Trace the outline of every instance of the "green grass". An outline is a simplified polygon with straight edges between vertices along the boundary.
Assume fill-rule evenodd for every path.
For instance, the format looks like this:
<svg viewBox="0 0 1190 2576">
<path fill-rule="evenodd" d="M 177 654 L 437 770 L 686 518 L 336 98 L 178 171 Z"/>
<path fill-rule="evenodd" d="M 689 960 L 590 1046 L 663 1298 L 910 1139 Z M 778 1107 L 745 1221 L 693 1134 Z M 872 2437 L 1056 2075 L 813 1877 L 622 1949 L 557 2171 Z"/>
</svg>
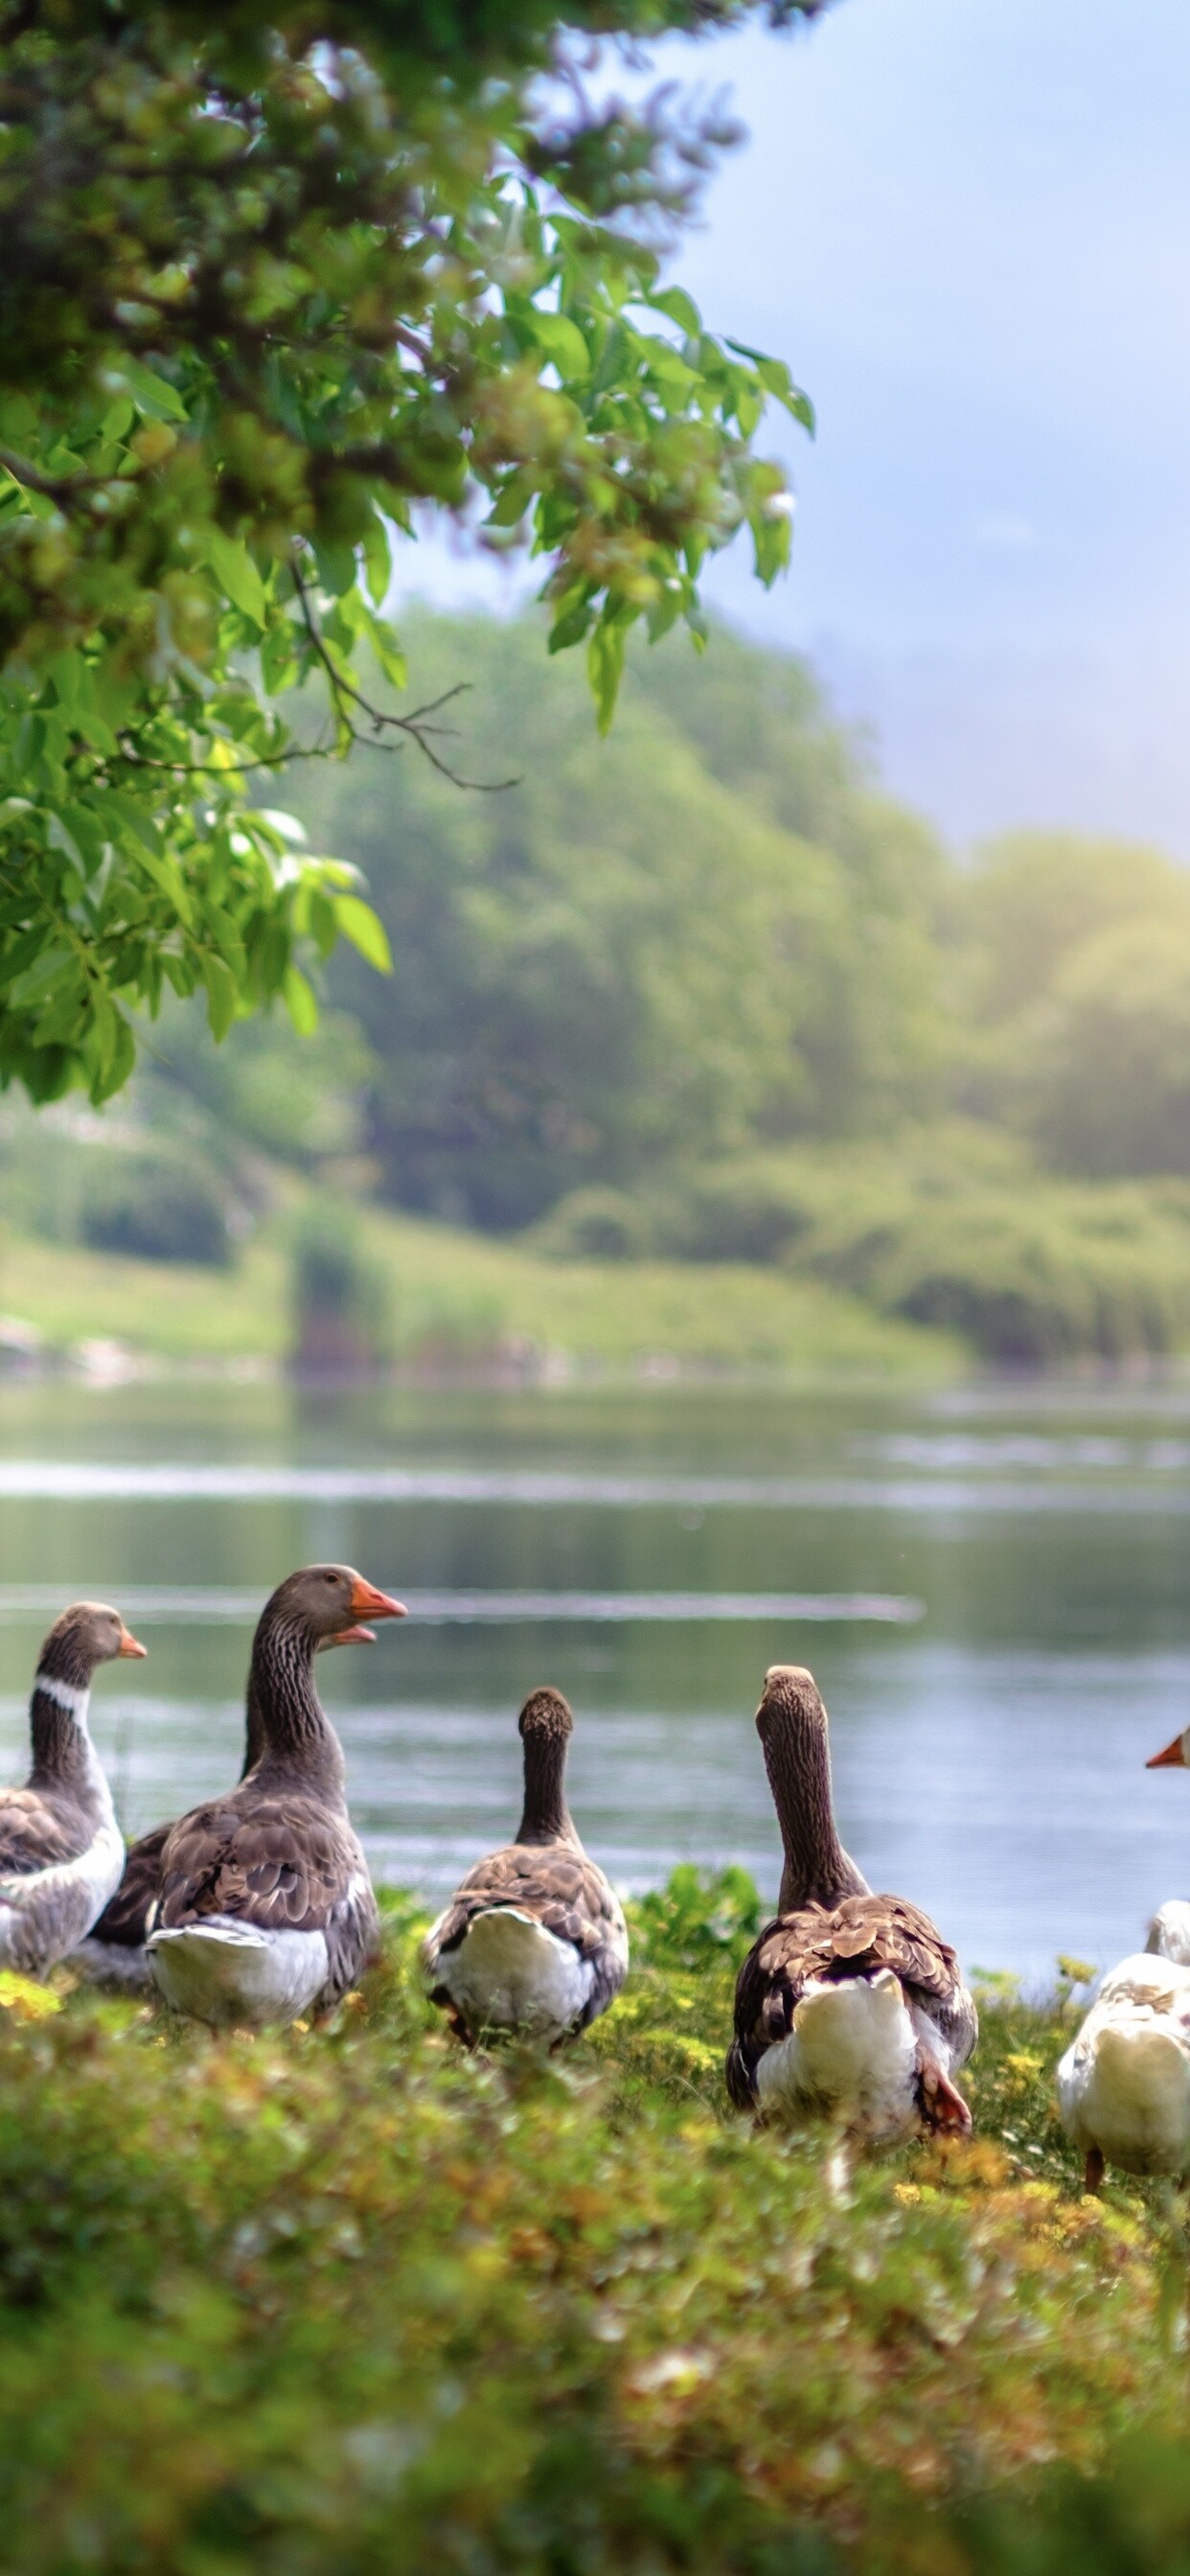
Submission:
<svg viewBox="0 0 1190 2576">
<path fill-rule="evenodd" d="M 389 1276 L 397 1358 L 427 1368 L 558 1360 L 615 1371 L 659 1359 L 704 1366 L 856 1371 L 887 1375 L 946 1374 L 961 1366 L 962 1348 L 950 1335 L 879 1317 L 846 1292 L 741 1264 L 694 1265 L 672 1262 L 558 1264 L 524 1249 L 428 1222 L 368 1213 L 365 1239 Z M 230 1272 L 144 1262 L 8 1235 L 0 1246 L 0 1307 L 37 1325 L 55 1348 L 93 1337 L 115 1338 L 159 1359 L 224 1361 L 239 1357 L 280 1361 L 290 1340 L 285 1216 L 263 1229 Z"/>
<path fill-rule="evenodd" d="M 1052 2111 L 1051 2078 L 1073 2011 L 993 2003 L 972 2077 L 978 2136 L 966 2149 L 907 2148 L 872 2156 L 841 2186 L 824 2139 L 759 2135 L 727 2109 L 720 2074 L 736 1957 L 755 1919 L 754 1896 L 738 1873 L 705 1890 L 690 1870 L 636 1911 L 634 1975 L 614 2012 L 566 2056 L 462 2057 L 420 2000 L 412 1967 L 414 1915 L 393 1901 L 384 1962 L 332 2032 L 216 2040 L 129 2004 L 71 1992 L 46 2019 L 26 2020 L 0 1995 L 0 2566 L 23 2576 L 420 2576 L 666 2576 L 830 2576 L 963 2576 L 1090 2567 L 1129 2576 L 1185 2566 L 1190 2519 L 1183 2230 L 1157 2189 L 1116 2183 L 1088 2202 Z"/>
</svg>

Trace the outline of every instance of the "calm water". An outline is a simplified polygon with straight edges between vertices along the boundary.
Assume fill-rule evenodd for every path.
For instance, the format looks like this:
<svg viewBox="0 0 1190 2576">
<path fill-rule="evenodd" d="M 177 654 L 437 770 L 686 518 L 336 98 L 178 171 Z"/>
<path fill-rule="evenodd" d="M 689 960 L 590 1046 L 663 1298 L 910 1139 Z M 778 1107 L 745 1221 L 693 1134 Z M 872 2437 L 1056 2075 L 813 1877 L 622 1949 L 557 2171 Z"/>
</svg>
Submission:
<svg viewBox="0 0 1190 2576">
<path fill-rule="evenodd" d="M 831 1710 L 837 1796 L 845 1838 L 873 1884 L 909 1893 L 935 1912 L 968 1961 L 1046 1976 L 1059 1949 L 1103 1963 L 1135 1944 L 1155 1903 L 1190 1890 L 1190 1775 L 1145 1772 L 1142 1762 L 1190 1717 L 1190 1386 L 1084 1384 L 859 1396 L 665 1387 L 605 1391 L 308 1393 L 258 1386 L 0 1387 L 0 1753 L 8 1778 L 18 1773 L 31 1662 L 52 1609 L 77 1593 L 108 1595 L 136 1621 L 152 1660 L 100 1675 L 93 1720 L 130 1833 L 227 1783 L 238 1771 L 244 1669 L 255 1609 L 279 1576 L 311 1558 L 344 1558 L 413 1602 L 416 1618 L 319 1667 L 348 1756 L 353 1804 L 378 1874 L 435 1893 L 516 1822 L 519 1700 L 536 1681 L 555 1681 L 576 1706 L 572 1800 L 589 1844 L 624 1886 L 647 1886 L 681 1857 L 743 1860 L 772 1893 L 778 1849 L 752 1717 L 763 1668 L 776 1659 L 811 1663 Z"/>
</svg>

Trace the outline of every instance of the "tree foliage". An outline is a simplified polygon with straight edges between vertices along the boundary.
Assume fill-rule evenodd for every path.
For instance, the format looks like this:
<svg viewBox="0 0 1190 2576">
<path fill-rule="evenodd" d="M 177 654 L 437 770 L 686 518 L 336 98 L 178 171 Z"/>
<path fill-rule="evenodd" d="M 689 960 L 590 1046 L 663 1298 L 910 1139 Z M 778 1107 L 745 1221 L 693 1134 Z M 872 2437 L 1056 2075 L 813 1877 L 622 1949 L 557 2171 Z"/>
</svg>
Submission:
<svg viewBox="0 0 1190 2576">
<path fill-rule="evenodd" d="M 382 967 L 385 939 L 347 869 L 297 852 L 283 822 L 247 806 L 244 786 L 293 748 L 275 697 L 316 678 L 327 710 L 318 752 L 341 756 L 360 733 L 390 751 L 415 744 L 446 769 L 441 703 L 381 708 L 360 680 L 360 647 L 398 689 L 406 677 L 398 640 L 383 618 L 393 532 L 409 537 L 421 507 L 458 513 L 493 547 L 527 541 L 545 559 L 553 649 L 584 641 L 601 726 L 611 720 L 629 626 L 644 616 L 654 636 L 683 617 L 699 637 L 699 566 L 746 524 L 763 581 L 787 559 L 791 520 L 780 471 L 751 442 L 770 397 L 810 428 L 810 407 L 782 364 L 709 335 L 688 296 L 661 283 L 656 225 L 679 216 L 725 129 L 655 103 L 635 109 L 587 96 L 574 47 L 542 0 L 465 0 L 431 9 L 330 0 L 199 8 L 185 0 L 60 0 L 51 8 L 0 6 L 0 789 L 0 1074 L 44 1100 L 81 1081 L 98 1102 L 122 1084 L 134 1059 L 128 1006 L 204 989 L 214 1030 L 280 994 L 303 1027 L 316 1007 L 300 961 L 344 935 Z M 646 37 L 743 15 L 744 0 L 600 0 L 567 13 L 576 35 Z"/>
<path fill-rule="evenodd" d="M 543 673 L 534 623 L 422 619 L 410 625 L 411 650 L 431 686 L 453 668 L 474 677 L 476 747 L 488 763 L 510 758 L 522 781 L 503 798 L 463 800 L 423 769 L 395 813 L 382 770 L 365 763 L 306 775 L 296 792 L 311 833 L 364 868 L 395 953 L 393 985 L 381 987 L 346 956 L 331 971 L 334 995 L 360 1017 L 375 1055 L 370 1140 L 394 1199 L 500 1228 L 529 1222 L 565 1191 L 594 1183 L 644 1189 L 673 1166 L 740 1149 L 750 1138 L 877 1131 L 936 1103 L 940 1086 L 939 954 L 932 933 L 942 863 L 927 831 L 877 798 L 799 664 L 749 648 L 722 629 L 700 662 L 671 645 L 634 654 L 613 741 L 594 740 L 577 673 L 563 665 Z"/>
</svg>

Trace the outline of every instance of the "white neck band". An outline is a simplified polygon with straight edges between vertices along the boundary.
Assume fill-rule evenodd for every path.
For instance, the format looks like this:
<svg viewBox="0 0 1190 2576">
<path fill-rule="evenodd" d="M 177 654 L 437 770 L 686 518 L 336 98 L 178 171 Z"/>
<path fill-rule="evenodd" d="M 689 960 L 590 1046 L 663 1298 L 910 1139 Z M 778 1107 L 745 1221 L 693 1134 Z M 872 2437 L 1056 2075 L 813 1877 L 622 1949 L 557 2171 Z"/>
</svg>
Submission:
<svg viewBox="0 0 1190 2576">
<path fill-rule="evenodd" d="M 35 1677 L 34 1689 L 49 1698 L 58 1706 L 81 1723 L 86 1719 L 89 1703 L 89 1689 L 81 1689 L 55 1677 L 39 1672 Z"/>
</svg>

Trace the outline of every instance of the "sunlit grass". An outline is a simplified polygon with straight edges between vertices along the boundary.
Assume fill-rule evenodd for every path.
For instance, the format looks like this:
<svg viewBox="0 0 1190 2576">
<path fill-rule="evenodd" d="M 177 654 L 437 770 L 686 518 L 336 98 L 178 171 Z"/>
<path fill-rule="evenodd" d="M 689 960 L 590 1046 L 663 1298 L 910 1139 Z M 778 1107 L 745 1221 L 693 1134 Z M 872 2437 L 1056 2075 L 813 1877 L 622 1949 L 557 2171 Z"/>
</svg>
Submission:
<svg viewBox="0 0 1190 2576">
<path fill-rule="evenodd" d="M 961 1365 L 961 1346 L 944 1334 L 880 1318 L 848 1293 L 740 1264 L 557 1264 L 512 1246 L 436 1224 L 374 1213 L 367 1216 L 366 1239 L 389 1277 L 395 1358 L 425 1369 L 565 1363 L 614 1369 L 670 1359 L 697 1365 L 938 1375 Z M 285 1216 L 281 1214 L 261 1231 L 229 1272 L 147 1262 L 8 1235 L 0 1241 L 0 1309 L 34 1324 L 54 1349 L 108 1337 L 159 1359 L 223 1362 L 245 1357 L 279 1364 L 291 1344 Z"/>
</svg>

